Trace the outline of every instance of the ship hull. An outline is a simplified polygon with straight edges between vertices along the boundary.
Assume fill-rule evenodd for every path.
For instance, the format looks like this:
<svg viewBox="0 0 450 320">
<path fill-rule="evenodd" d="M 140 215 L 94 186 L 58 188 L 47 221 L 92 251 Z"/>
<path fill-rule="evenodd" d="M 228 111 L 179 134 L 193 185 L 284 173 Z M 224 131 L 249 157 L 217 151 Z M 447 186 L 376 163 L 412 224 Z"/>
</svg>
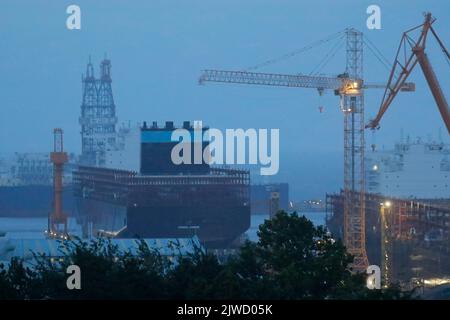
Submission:
<svg viewBox="0 0 450 320">
<path fill-rule="evenodd" d="M 83 226 L 84 235 L 95 235 L 102 233 L 124 238 L 181 238 L 196 235 L 205 246 L 212 248 L 226 248 L 232 246 L 235 241 L 250 228 L 249 182 L 248 173 L 229 173 L 224 170 L 211 175 L 181 176 L 141 176 L 125 171 L 84 167 L 75 173 L 75 194 L 77 198 L 78 217 Z"/>
<path fill-rule="evenodd" d="M 156 207 L 129 208 L 128 213 L 128 224 L 129 236 L 141 236 L 158 238 L 163 237 L 183 238 L 197 235 L 203 243 L 207 243 L 209 247 L 227 247 L 237 238 L 250 227 L 250 214 L 249 209 L 240 207 L 218 207 L 200 206 L 187 208 L 182 206 L 154 206 Z"/>
<path fill-rule="evenodd" d="M 0 186 L 0 217 L 47 217 L 51 210 L 53 198 L 53 190 L 52 186 L 42 185 L 31 185 L 27 186 Z M 65 187 L 63 194 L 63 200 L 64 210 L 70 215 L 74 211 L 75 206 L 72 187 Z"/>
<path fill-rule="evenodd" d="M 231 246 L 233 242 L 250 227 L 250 213 L 249 208 L 238 207 L 220 207 L 198 206 L 194 207 L 178 206 L 152 206 L 126 207 L 89 199 L 79 199 L 76 204 L 79 211 L 78 220 L 83 227 L 83 232 L 86 236 L 91 232 L 95 234 L 104 233 L 113 234 L 120 238 L 182 238 L 196 236 L 209 247 L 220 248 Z"/>
</svg>

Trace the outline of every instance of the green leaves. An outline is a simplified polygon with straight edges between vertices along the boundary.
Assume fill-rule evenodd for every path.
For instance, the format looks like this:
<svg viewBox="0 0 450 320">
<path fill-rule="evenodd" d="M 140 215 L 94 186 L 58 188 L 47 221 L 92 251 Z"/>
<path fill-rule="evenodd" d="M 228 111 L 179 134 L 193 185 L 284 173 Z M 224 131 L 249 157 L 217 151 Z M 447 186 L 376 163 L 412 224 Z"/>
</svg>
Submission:
<svg viewBox="0 0 450 320">
<path fill-rule="evenodd" d="M 240 249 L 237 254 L 229 257 L 224 263 L 220 263 L 217 257 L 198 247 L 191 254 L 181 256 L 181 250 L 174 250 L 175 254 L 169 257 L 161 255 L 158 249 L 148 247 L 146 241 L 139 241 L 137 252 L 121 251 L 107 239 L 98 239 L 88 242 L 77 239 L 66 242 L 61 252 L 63 260 L 53 261 L 45 255 L 35 255 L 33 268 L 27 268 L 21 259 L 12 259 L 8 269 L 0 267 L 0 299 L 405 299 L 414 297 L 411 292 L 402 293 L 399 288 L 394 287 L 386 290 L 368 290 L 365 286 L 365 274 L 352 274 L 349 269 L 352 258 L 346 251 L 342 243 L 331 238 L 323 227 L 315 227 L 306 217 L 280 211 L 271 219 L 262 224 L 259 229 L 259 241 L 255 243 L 247 242 Z M 66 268 L 73 263 L 81 268 L 81 290 L 68 290 L 66 286 Z"/>
</svg>

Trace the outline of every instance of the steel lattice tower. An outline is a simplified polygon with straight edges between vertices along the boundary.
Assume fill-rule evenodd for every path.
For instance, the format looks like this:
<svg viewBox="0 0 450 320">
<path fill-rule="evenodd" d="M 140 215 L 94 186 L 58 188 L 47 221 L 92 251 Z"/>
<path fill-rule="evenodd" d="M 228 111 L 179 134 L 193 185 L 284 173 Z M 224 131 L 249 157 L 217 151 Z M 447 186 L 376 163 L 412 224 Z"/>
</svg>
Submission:
<svg viewBox="0 0 450 320">
<path fill-rule="evenodd" d="M 318 89 L 319 93 L 326 89 L 334 90 L 335 94 L 340 96 L 341 102 L 341 108 L 344 114 L 344 182 L 343 186 L 344 198 L 344 242 L 349 252 L 356 257 L 353 265 L 354 271 L 365 271 L 368 263 L 365 246 L 365 179 L 364 156 L 365 145 L 364 134 L 365 127 L 364 118 L 364 90 L 368 88 L 377 88 L 381 86 L 365 84 L 363 80 L 363 33 L 351 28 L 346 30 L 346 72 L 336 77 L 295 75 L 289 74 L 264 73 L 244 71 L 233 71 L 209 69 L 204 70 L 199 80 L 200 85 L 206 82 L 215 82 L 288 87 L 295 88 L 313 88 Z"/>
<path fill-rule="evenodd" d="M 87 66 L 86 76 L 82 76 L 83 89 L 83 93 L 81 109 L 81 115 L 79 121 L 81 126 L 82 146 L 82 152 L 81 161 L 84 165 L 101 166 L 105 165 L 105 153 L 107 150 L 114 149 L 116 144 L 116 127 L 117 121 L 111 83 L 112 83 L 111 74 L 111 61 L 105 58 L 101 63 L 100 68 L 101 72 L 99 80 L 95 78 L 93 67 L 90 60 Z"/>
<path fill-rule="evenodd" d="M 343 106 L 344 116 L 344 243 L 349 251 L 355 258 L 353 265 L 355 271 L 362 271 L 367 268 L 368 262 L 365 245 L 365 179 L 364 156 L 365 143 L 364 136 L 365 125 L 364 118 L 364 89 L 359 96 L 344 96 Z M 363 34 L 355 29 L 347 29 L 346 34 L 346 71 L 350 78 L 363 80 Z"/>
</svg>

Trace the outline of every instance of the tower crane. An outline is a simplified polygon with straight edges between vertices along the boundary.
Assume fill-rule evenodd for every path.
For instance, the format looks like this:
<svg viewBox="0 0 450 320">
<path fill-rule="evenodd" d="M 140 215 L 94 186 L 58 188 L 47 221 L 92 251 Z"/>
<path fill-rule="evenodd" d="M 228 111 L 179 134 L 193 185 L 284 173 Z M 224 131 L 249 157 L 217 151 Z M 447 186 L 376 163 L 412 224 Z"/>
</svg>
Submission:
<svg viewBox="0 0 450 320">
<path fill-rule="evenodd" d="M 419 63 L 445 124 L 450 135 L 450 109 L 441 87 L 431 64 L 425 51 L 427 41 L 427 37 L 430 31 L 437 41 L 446 58 L 450 62 L 450 54 L 437 34 L 432 25 L 436 20 L 431 13 L 426 13 L 424 23 L 404 32 L 399 46 L 397 52 L 394 64 L 390 74 L 387 87 L 386 87 L 379 111 L 375 118 L 368 123 L 366 127 L 373 129 L 379 128 L 379 124 L 383 116 L 393 101 L 400 89 L 408 78 L 415 66 Z M 411 33 L 421 28 L 420 36 L 415 40 L 411 37 Z M 395 76 L 399 68 L 401 70 L 397 77 Z"/>
<path fill-rule="evenodd" d="M 291 87 L 296 88 L 315 88 L 321 93 L 325 90 L 333 90 L 336 95 L 340 96 L 340 106 L 344 116 L 344 242 L 349 253 L 354 256 L 353 269 L 358 272 L 367 269 L 368 263 L 365 245 L 365 184 L 364 151 L 365 147 L 364 132 L 365 127 L 364 116 L 364 90 L 371 88 L 385 88 L 385 85 L 373 84 L 365 84 L 363 80 L 363 36 L 361 32 L 352 28 L 345 30 L 346 38 L 346 69 L 344 73 L 336 77 L 292 75 L 243 71 L 203 70 L 198 83 L 213 82 Z M 414 91 L 414 84 L 404 82 L 399 88 L 403 91 Z"/>
</svg>

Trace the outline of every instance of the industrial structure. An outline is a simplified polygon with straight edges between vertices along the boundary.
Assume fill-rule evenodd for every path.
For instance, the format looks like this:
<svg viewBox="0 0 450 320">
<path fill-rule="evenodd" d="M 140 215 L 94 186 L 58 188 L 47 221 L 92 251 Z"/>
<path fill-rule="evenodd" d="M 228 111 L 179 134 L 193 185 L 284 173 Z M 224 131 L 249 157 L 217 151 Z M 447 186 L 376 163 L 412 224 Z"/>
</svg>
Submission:
<svg viewBox="0 0 450 320">
<path fill-rule="evenodd" d="M 408 136 L 406 138 L 402 138 L 391 148 L 376 149 L 366 152 L 366 189 L 368 193 L 387 195 L 398 198 L 441 199 L 450 198 L 450 183 L 449 179 L 450 175 L 450 144 L 444 143 L 442 139 L 437 140 L 418 138 L 412 139 Z"/>
<path fill-rule="evenodd" d="M 240 236 L 250 227 L 250 176 L 249 171 L 210 167 L 204 160 L 198 164 L 185 164 L 175 165 L 171 159 L 172 148 L 179 142 L 171 139 L 172 132 L 177 129 L 172 121 L 168 121 L 162 128 L 155 122 L 150 126 L 143 124 L 137 137 L 138 146 L 133 154 L 122 155 L 126 157 L 136 157 L 138 169 L 134 170 L 81 166 L 74 173 L 74 187 L 78 210 L 83 227 L 84 236 L 104 235 L 122 238 L 144 237 L 153 238 L 182 238 L 197 235 L 202 243 L 209 248 L 227 248 L 238 243 Z M 192 148 L 200 147 L 203 153 L 208 143 L 203 136 L 201 141 L 193 140 L 196 127 L 186 120 L 182 127 L 191 134 Z M 208 130 L 206 126 L 200 130 Z"/>
<path fill-rule="evenodd" d="M 450 169 L 447 147 L 438 143 L 418 144 L 404 143 L 398 144 L 393 155 L 383 153 L 367 165 L 364 134 L 365 128 L 378 128 L 381 119 L 399 91 L 415 91 L 415 84 L 405 82 L 416 64 L 420 64 L 448 130 L 450 131 L 450 110 L 439 83 L 425 52 L 427 33 L 432 32 L 449 61 L 450 55 L 432 27 L 435 20 L 428 13 L 423 24 L 405 32 L 387 84 L 373 84 L 364 82 L 363 63 L 364 34 L 354 29 L 347 29 L 339 34 L 345 39 L 346 65 L 344 73 L 337 76 L 295 75 L 242 71 L 205 70 L 199 79 L 199 83 L 214 82 L 318 89 L 319 94 L 331 89 L 339 97 L 344 124 L 344 179 L 342 192 L 326 196 L 327 226 L 335 237 L 342 238 L 348 250 L 355 257 L 353 270 L 362 271 L 370 264 L 380 264 L 385 285 L 400 281 L 444 275 L 450 266 L 450 200 L 444 199 L 449 190 L 447 173 Z M 156 239 L 199 237 L 199 241 L 210 249 L 226 249 L 235 247 L 250 224 L 250 211 L 260 214 L 266 210 L 271 217 L 279 210 L 288 207 L 288 185 L 256 186 L 250 189 L 250 171 L 212 167 L 202 159 L 202 163 L 174 165 L 171 154 L 177 142 L 170 137 L 177 128 L 171 120 L 160 127 L 156 121 L 149 125 L 145 122 L 135 130 L 130 128 L 116 129 L 117 119 L 111 84 L 111 62 L 105 58 L 101 63 L 100 78 L 95 78 L 93 65 L 88 62 L 86 75 L 82 77 L 83 93 L 80 118 L 82 145 L 80 164 L 73 173 L 74 192 L 77 204 L 78 220 L 82 225 L 85 238 L 96 235 L 128 239 L 139 237 Z M 54 129 L 54 149 L 50 156 L 53 166 L 53 200 L 47 233 L 50 237 L 67 238 L 67 215 L 63 209 L 63 171 L 68 159 L 63 147 L 63 133 L 61 129 Z M 384 95 L 378 116 L 366 125 L 364 115 L 364 93 L 366 89 L 385 89 Z M 423 162 L 426 156 L 432 164 L 436 179 L 423 182 L 408 170 L 411 163 Z M 33 170 L 18 170 L 20 176 L 39 183 L 48 179 L 48 169 L 39 162 L 32 162 Z M 439 198 L 418 197 L 415 191 L 409 196 L 401 193 L 402 185 L 407 185 L 410 191 L 439 185 Z M 208 140 L 197 141 L 193 138 L 196 125 L 187 120 L 179 127 L 191 133 L 193 152 L 198 142 L 202 151 L 208 146 Z M 409 33 L 421 29 L 419 39 L 415 41 Z M 409 159 L 414 151 L 415 162 Z M 411 51 L 405 50 L 409 44 Z M 22 163 L 32 163 L 25 159 Z"/>
<path fill-rule="evenodd" d="M 250 188 L 251 214 L 254 215 L 262 215 L 271 216 L 275 214 L 279 210 L 283 210 L 287 212 L 291 210 L 289 198 L 289 183 L 266 183 L 264 184 L 252 184 Z"/>
<path fill-rule="evenodd" d="M 166 121 L 165 126 L 158 126 L 158 122 L 153 122 L 149 125 L 145 121 L 141 126 L 116 128 L 117 119 L 111 84 L 111 62 L 105 58 L 101 64 L 101 72 L 99 80 L 94 75 L 93 66 L 89 60 L 86 74 L 83 78 L 83 94 L 80 120 L 82 140 L 82 153 L 79 166 L 73 173 L 73 185 L 78 221 L 82 226 L 83 237 L 103 235 L 103 236 L 123 238 L 144 237 L 158 238 L 199 236 L 201 241 L 211 247 L 228 247 L 246 231 L 250 224 L 250 175 L 248 171 L 217 168 L 212 168 L 203 158 L 201 163 L 187 164 L 175 164 L 171 158 L 171 152 L 179 142 L 171 139 L 172 134 L 177 128 L 172 121 Z M 204 139 L 197 141 L 197 129 L 201 127 L 200 136 L 208 129 L 197 122 L 184 121 L 180 128 L 192 133 L 192 155 L 199 147 L 202 152 L 210 142 Z"/>
<path fill-rule="evenodd" d="M 53 194 L 53 165 L 50 159 L 50 152 L 43 153 L 15 153 L 8 156 L 0 157 L 0 217 L 47 217 L 52 208 Z M 68 214 L 72 213 L 74 207 L 71 184 L 72 171 L 76 166 L 78 157 L 71 152 L 68 156 L 68 162 L 64 165 L 63 180 L 64 189 L 63 192 L 63 201 Z"/>
<path fill-rule="evenodd" d="M 437 252 L 438 261 L 428 264 L 425 269 L 430 272 L 436 264 L 441 268 L 447 269 L 450 265 L 449 247 L 450 243 L 450 201 L 444 199 L 439 201 L 439 205 L 432 205 L 437 201 L 428 199 L 422 202 L 411 201 L 410 206 L 398 201 L 394 202 L 389 200 L 381 202 L 380 214 L 381 218 L 381 254 L 382 272 L 385 286 L 401 278 L 395 272 L 401 265 L 395 257 L 401 250 L 394 250 L 396 246 L 400 246 L 406 232 L 401 227 L 407 225 L 409 229 L 407 234 L 408 240 L 415 239 L 418 243 L 431 242 L 438 244 L 439 252 Z M 450 135 L 450 109 L 437 77 L 425 51 L 429 32 L 435 37 L 447 61 L 450 66 L 450 54 L 432 26 L 436 20 L 431 13 L 426 13 L 424 23 L 404 32 L 401 40 L 378 113 L 374 119 L 367 124 L 366 128 L 378 129 L 380 121 L 416 65 L 419 64 L 427 82 L 448 132 Z M 430 145 L 426 146 L 429 154 L 444 151 L 444 145 Z M 449 159 L 445 158 L 438 164 L 441 171 L 447 171 L 449 168 L 447 163 Z M 442 188 L 448 200 L 448 179 L 446 175 Z M 415 39 L 412 34 L 420 30 L 419 36 Z M 445 256 L 441 256 L 443 249 Z M 434 184 L 435 189 L 438 184 Z"/>
<path fill-rule="evenodd" d="M 271 218 L 275 216 L 280 209 L 280 204 L 279 206 L 280 198 L 280 193 L 278 192 L 271 192 L 270 199 L 270 208 L 269 217 Z"/>
<path fill-rule="evenodd" d="M 54 148 L 50 155 L 51 162 L 53 163 L 53 209 L 49 216 L 47 234 L 52 237 L 56 236 L 61 237 L 67 237 L 67 215 L 63 210 L 63 173 L 64 165 L 68 160 L 67 152 L 64 152 L 63 139 L 63 130 L 57 127 L 54 131 Z"/>
<path fill-rule="evenodd" d="M 405 285 L 418 285 L 410 281 L 448 277 L 448 272 L 450 265 L 450 199 L 402 199 L 376 194 L 366 193 L 366 237 L 368 258 L 371 263 L 381 266 L 383 285 L 398 283 Z M 344 196 L 342 192 L 338 194 L 328 194 L 326 198 L 327 210 L 327 227 L 336 237 L 342 237 L 343 233 L 344 209 Z"/>
<path fill-rule="evenodd" d="M 432 17 L 431 13 L 426 13 L 424 23 L 408 30 L 402 36 L 393 67 L 390 74 L 388 84 L 385 91 L 379 111 L 375 118 L 366 127 L 373 129 L 379 128 L 379 122 L 401 89 L 416 65 L 420 65 L 447 129 L 450 135 L 450 109 L 436 75 L 425 51 L 428 37 L 430 31 L 437 41 L 448 62 L 450 61 L 450 54 L 432 26 L 436 19 Z M 416 41 L 411 35 L 416 30 L 420 30 L 420 34 Z"/>
<path fill-rule="evenodd" d="M 111 72 L 111 61 L 105 58 L 101 63 L 100 68 L 100 78 L 95 78 L 94 69 L 90 60 L 87 66 L 86 75 L 82 77 L 83 89 L 82 97 L 81 114 L 79 121 L 81 128 L 82 150 L 80 162 L 85 165 L 94 166 L 103 166 L 105 163 L 105 155 L 106 151 L 116 148 L 116 126 L 117 122 L 116 109 L 114 102 L 111 83 L 112 83 Z"/>
<path fill-rule="evenodd" d="M 355 29 L 350 28 L 345 30 L 346 44 L 346 68 L 344 73 L 336 77 L 291 75 L 237 71 L 205 70 L 200 77 L 199 82 L 216 82 L 259 85 L 280 86 L 299 88 L 313 88 L 318 90 L 321 95 L 324 90 L 334 90 L 335 94 L 340 96 L 341 107 L 344 117 L 344 210 L 345 214 L 343 239 L 348 250 L 355 258 L 353 265 L 354 270 L 363 271 L 368 265 L 368 261 L 365 246 L 365 219 L 364 196 L 365 192 L 364 157 L 365 144 L 364 133 L 365 126 L 364 117 L 364 90 L 370 88 L 385 88 L 385 85 L 375 84 L 366 84 L 363 79 L 363 33 Z M 414 91 L 414 85 L 410 83 L 402 83 L 401 90 L 406 91 Z"/>
</svg>

